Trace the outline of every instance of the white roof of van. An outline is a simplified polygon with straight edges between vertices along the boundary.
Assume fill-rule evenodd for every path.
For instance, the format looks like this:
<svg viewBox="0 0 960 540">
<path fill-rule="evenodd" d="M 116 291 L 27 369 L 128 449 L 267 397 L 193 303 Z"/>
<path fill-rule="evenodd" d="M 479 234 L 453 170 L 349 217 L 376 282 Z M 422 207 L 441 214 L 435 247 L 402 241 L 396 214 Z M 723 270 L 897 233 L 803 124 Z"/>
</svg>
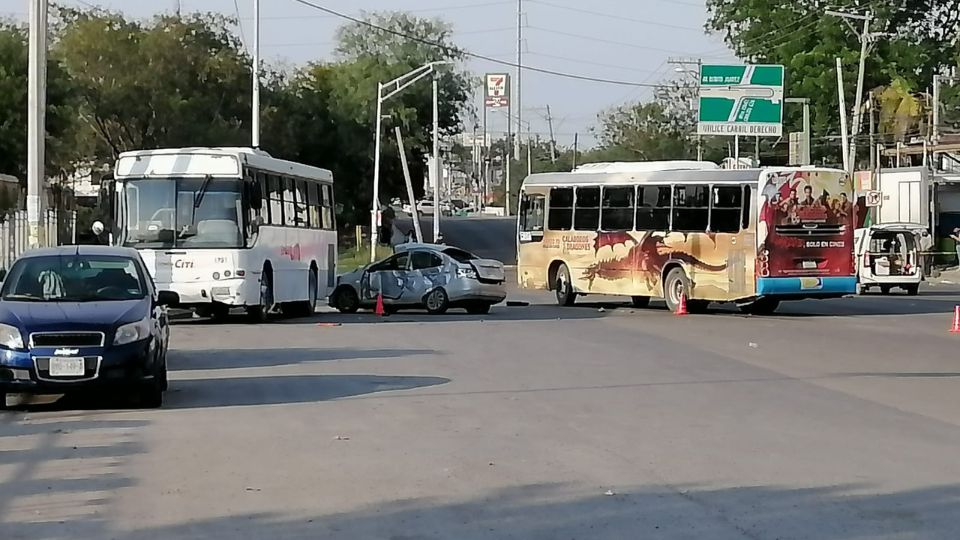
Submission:
<svg viewBox="0 0 960 540">
<path fill-rule="evenodd" d="M 611 162 L 584 164 L 571 171 L 576 174 L 591 173 L 636 173 L 671 170 L 713 170 L 721 168 L 716 163 L 704 161 L 678 160 L 676 161 L 619 162 Z"/>
</svg>

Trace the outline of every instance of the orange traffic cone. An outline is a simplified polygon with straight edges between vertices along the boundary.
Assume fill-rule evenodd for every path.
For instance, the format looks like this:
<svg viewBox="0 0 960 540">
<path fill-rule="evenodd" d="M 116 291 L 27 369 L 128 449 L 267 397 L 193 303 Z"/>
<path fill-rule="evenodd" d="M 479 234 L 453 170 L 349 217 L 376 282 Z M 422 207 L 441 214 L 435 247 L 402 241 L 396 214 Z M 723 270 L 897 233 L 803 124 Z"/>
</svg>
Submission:
<svg viewBox="0 0 960 540">
<path fill-rule="evenodd" d="M 377 299 L 375 310 L 375 315 L 382 317 L 386 315 L 386 311 L 384 306 L 382 294 L 378 294 Z"/>
<path fill-rule="evenodd" d="M 950 331 L 952 333 L 960 333 L 960 305 L 956 305 L 955 310 L 952 327 Z"/>
<path fill-rule="evenodd" d="M 685 294 L 681 294 L 679 302 L 676 310 L 675 315 L 680 316 L 688 315 L 686 296 Z"/>
</svg>

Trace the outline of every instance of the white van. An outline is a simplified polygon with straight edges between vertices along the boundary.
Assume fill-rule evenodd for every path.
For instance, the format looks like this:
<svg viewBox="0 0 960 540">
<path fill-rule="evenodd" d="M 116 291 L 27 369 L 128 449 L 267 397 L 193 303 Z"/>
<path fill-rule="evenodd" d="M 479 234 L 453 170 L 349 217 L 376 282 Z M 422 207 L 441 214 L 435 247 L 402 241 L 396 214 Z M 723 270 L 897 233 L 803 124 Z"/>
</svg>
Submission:
<svg viewBox="0 0 960 540">
<path fill-rule="evenodd" d="M 911 295 L 917 295 L 924 274 L 921 253 L 927 250 L 932 242 L 929 233 L 922 225 L 913 223 L 889 223 L 855 230 L 855 239 L 858 273 L 858 294 L 877 286 L 883 294 L 889 294 L 893 287 L 899 288 Z"/>
</svg>

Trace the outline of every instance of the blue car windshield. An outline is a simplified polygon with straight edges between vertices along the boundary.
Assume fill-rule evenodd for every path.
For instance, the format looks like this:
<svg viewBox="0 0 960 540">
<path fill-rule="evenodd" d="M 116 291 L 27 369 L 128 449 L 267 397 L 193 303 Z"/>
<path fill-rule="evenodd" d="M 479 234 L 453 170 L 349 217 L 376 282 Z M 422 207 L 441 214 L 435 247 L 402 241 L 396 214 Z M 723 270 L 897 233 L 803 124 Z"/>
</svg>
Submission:
<svg viewBox="0 0 960 540">
<path fill-rule="evenodd" d="M 7 301 L 48 302 L 70 302 L 119 301 L 141 299 L 147 294 L 143 278 L 135 262 L 131 258 L 112 256 L 70 255 L 57 256 L 53 255 L 19 259 L 12 267 L 3 284 L 1 299 Z"/>
</svg>

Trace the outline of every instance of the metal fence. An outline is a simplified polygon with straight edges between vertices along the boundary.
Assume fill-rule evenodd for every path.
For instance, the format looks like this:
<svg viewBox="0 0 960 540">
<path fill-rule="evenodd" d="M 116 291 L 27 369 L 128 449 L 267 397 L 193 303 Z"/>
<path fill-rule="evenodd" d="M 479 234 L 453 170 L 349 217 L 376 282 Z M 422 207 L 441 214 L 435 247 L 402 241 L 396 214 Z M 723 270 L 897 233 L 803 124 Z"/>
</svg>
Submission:
<svg viewBox="0 0 960 540">
<path fill-rule="evenodd" d="M 0 272 L 5 273 L 15 259 L 29 248 L 29 228 L 26 210 L 18 210 L 5 215 L 0 215 Z M 76 212 L 52 209 L 47 209 L 41 217 L 40 225 L 43 230 L 46 245 L 50 246 L 74 244 L 76 240 Z"/>
</svg>

